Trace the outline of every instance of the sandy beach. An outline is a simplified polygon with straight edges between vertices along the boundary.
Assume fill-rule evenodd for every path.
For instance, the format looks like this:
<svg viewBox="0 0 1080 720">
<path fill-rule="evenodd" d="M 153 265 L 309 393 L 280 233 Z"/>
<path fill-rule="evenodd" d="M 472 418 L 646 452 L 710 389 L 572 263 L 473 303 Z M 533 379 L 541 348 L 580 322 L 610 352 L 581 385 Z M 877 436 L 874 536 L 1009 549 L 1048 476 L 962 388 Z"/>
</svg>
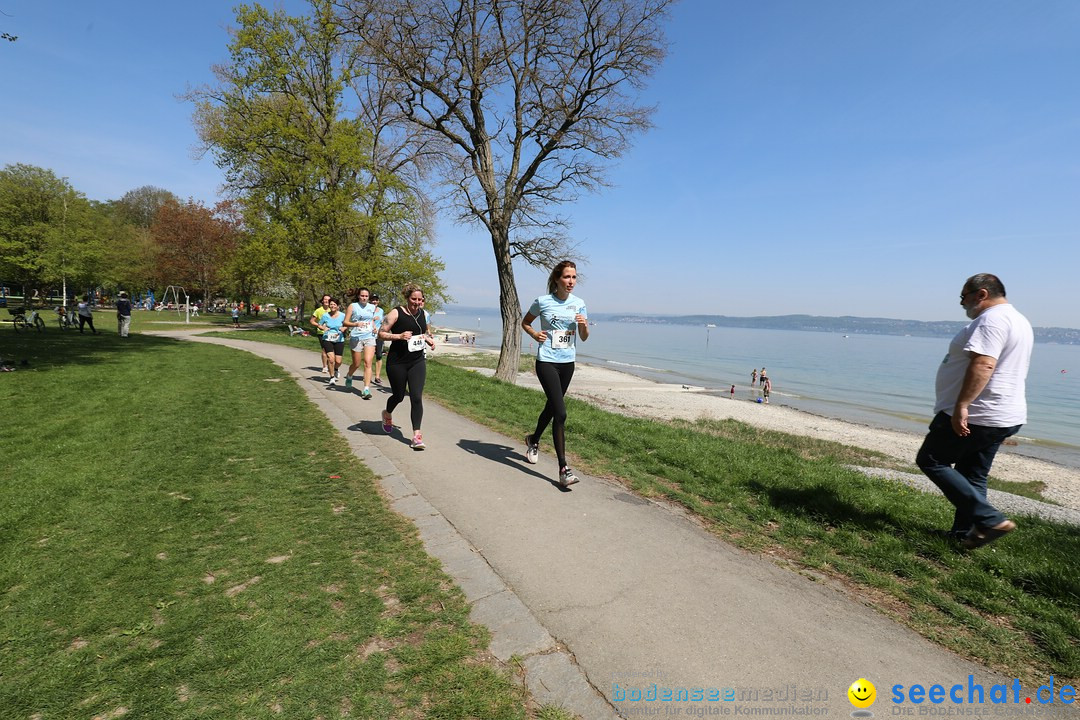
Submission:
<svg viewBox="0 0 1080 720">
<path fill-rule="evenodd" d="M 695 420 L 702 419 L 735 419 L 761 428 L 832 441 L 880 452 L 912 465 L 922 439 L 921 435 L 881 429 L 819 416 L 774 404 L 766 405 L 741 398 L 733 399 L 706 394 L 703 389 L 655 382 L 614 370 L 578 363 L 569 395 L 615 412 L 648 418 Z M 1004 480 L 1021 482 L 1039 481 L 1045 484 L 1044 496 L 1066 507 L 1080 510 L 1080 471 L 1012 453 L 1006 445 L 997 453 L 992 474 Z M 440 330 L 436 352 L 457 354 L 492 353 L 496 351 L 457 344 L 454 331 L 449 331 L 451 342 L 443 342 L 444 331 Z M 522 372 L 517 380 L 520 385 L 539 389 L 539 384 L 534 375 Z"/>
</svg>

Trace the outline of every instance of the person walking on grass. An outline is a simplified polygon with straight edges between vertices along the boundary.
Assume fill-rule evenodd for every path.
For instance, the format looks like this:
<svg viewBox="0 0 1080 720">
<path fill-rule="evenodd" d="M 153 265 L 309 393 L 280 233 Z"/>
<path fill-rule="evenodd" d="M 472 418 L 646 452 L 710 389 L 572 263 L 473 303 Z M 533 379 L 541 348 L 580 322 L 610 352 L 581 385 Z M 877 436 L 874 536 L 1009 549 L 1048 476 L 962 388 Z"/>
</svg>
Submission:
<svg viewBox="0 0 1080 720">
<path fill-rule="evenodd" d="M 89 325 L 92 334 L 98 334 L 93 323 L 92 310 L 90 302 L 90 297 L 88 294 L 83 296 L 82 301 L 78 303 L 77 308 L 79 323 L 79 332 L 84 333 L 84 326 Z"/>
<path fill-rule="evenodd" d="M 333 386 L 337 384 L 338 378 L 338 371 L 343 361 L 344 341 L 344 324 L 346 317 L 340 310 L 336 299 L 329 297 L 329 310 L 321 315 L 319 327 L 323 335 L 320 342 L 327 359 L 327 368 L 330 376 L 327 384 Z"/>
<path fill-rule="evenodd" d="M 239 316 L 240 318 L 240 310 L 239 305 L 234 304 L 231 311 L 231 315 L 233 327 L 238 328 L 240 327 Z"/>
<path fill-rule="evenodd" d="M 425 297 L 420 287 L 410 283 L 403 288 L 404 305 L 395 308 L 386 314 L 379 331 L 379 338 L 391 341 L 387 359 L 387 374 L 392 393 L 382 413 L 383 430 L 389 435 L 393 430 L 392 413 L 408 393 L 411 406 L 410 411 L 413 436 L 410 446 L 415 450 L 425 450 L 421 429 L 423 414 L 423 390 L 426 378 L 425 348 L 434 350 L 435 344 L 428 326 L 428 317 L 424 307 Z"/>
<path fill-rule="evenodd" d="M 118 333 L 120 337 L 129 337 L 129 333 L 131 322 L 131 318 L 132 306 L 127 293 L 122 290 L 118 295 L 118 299 L 116 303 L 116 308 L 118 327 Z"/>
<path fill-rule="evenodd" d="M 559 484 L 564 487 L 577 483 L 578 479 L 567 464 L 565 448 L 565 424 L 567 415 L 564 397 L 574 374 L 576 355 L 576 341 L 579 335 L 582 341 L 588 340 L 589 332 L 585 302 L 571 293 L 577 284 L 576 264 L 565 259 L 554 267 L 548 279 L 548 294 L 537 297 L 522 320 L 523 330 L 538 343 L 535 371 L 546 396 L 546 403 L 539 416 L 534 433 L 525 436 L 526 461 L 535 465 L 538 460 L 538 443 L 550 422 L 559 468 Z M 539 332 L 531 326 L 538 317 L 541 321 Z"/>
<path fill-rule="evenodd" d="M 309 321 L 312 326 L 316 329 L 317 337 L 320 347 L 322 367 L 322 372 L 328 372 L 328 361 L 326 351 L 322 344 L 322 332 L 318 329 L 320 324 L 322 315 L 329 311 L 329 303 L 331 296 L 325 293 L 321 298 L 321 305 L 315 309 Z"/>
<path fill-rule="evenodd" d="M 1005 288 L 998 277 L 984 273 L 972 276 L 964 284 L 960 294 L 960 303 L 971 322 L 952 339 L 945 357 L 937 371 L 935 415 L 916 458 L 917 465 L 956 508 L 952 527 L 947 535 L 960 541 L 966 550 L 981 547 L 1014 530 L 1016 524 L 987 502 L 987 479 L 995 456 L 1002 443 L 1017 432 L 1026 421 L 1027 412 L 1025 386 L 1033 344 L 1033 331 L 1029 321 L 1007 301 Z"/>
<path fill-rule="evenodd" d="M 346 313 L 345 326 L 350 332 L 351 363 L 346 374 L 345 385 L 348 390 L 352 388 L 354 372 L 363 362 L 363 388 L 360 393 L 362 398 L 366 400 L 371 398 L 370 388 L 372 373 L 372 363 L 375 352 L 377 330 L 381 324 L 381 312 L 376 305 L 370 303 L 370 291 L 366 288 L 360 288 L 352 292 L 355 302 L 350 304 Z"/>
</svg>

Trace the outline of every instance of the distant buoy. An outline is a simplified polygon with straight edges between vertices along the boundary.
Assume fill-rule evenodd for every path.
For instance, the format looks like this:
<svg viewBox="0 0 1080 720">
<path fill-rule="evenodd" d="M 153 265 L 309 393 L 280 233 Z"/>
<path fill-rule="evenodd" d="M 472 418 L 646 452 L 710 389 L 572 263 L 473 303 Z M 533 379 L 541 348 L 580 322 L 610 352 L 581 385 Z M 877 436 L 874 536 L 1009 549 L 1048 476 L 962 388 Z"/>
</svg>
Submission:
<svg viewBox="0 0 1080 720">
<path fill-rule="evenodd" d="M 1067 373 L 1067 371 L 1066 369 L 1062 369 L 1061 372 L 1063 374 Z"/>
</svg>

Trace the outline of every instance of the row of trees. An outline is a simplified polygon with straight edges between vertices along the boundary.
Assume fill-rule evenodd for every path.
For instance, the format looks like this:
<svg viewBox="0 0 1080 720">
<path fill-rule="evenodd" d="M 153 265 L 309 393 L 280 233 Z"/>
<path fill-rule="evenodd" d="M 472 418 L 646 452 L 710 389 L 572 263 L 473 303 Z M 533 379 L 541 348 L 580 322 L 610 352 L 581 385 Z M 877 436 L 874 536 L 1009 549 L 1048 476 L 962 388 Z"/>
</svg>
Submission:
<svg viewBox="0 0 1080 720">
<path fill-rule="evenodd" d="M 193 298 L 209 302 L 218 294 L 245 299 L 250 307 L 252 295 L 296 296 L 299 305 L 326 289 L 338 293 L 351 283 L 385 287 L 389 291 L 403 283 L 404 272 L 373 271 L 393 258 L 355 258 L 344 273 L 331 272 L 321 261 L 305 266 L 289 258 L 290 242 L 270 224 L 254 230 L 246 224 L 243 203 L 227 199 L 210 208 L 195 200 L 182 201 L 169 191 L 151 186 L 136 188 L 115 201 L 94 202 L 49 169 L 15 163 L 0 170 L 0 283 L 58 295 L 65 286 L 70 294 L 95 286 L 109 290 L 160 291 L 168 285 L 182 285 Z M 428 256 L 425 267 L 407 275 L 430 283 L 437 301 L 442 290 L 435 275 L 442 265 Z"/>
<path fill-rule="evenodd" d="M 488 232 L 498 274 L 503 325 L 502 353 L 495 375 L 508 380 L 516 374 L 520 349 L 520 304 L 514 278 L 515 258 L 546 268 L 574 250 L 557 207 L 603 185 L 607 162 L 626 152 L 634 135 L 648 128 L 652 108 L 636 103 L 635 94 L 666 53 L 661 26 L 672 0 L 309 0 L 309 14 L 296 17 L 255 4 L 238 6 L 227 63 L 215 68 L 215 84 L 188 93 L 202 145 L 224 172 L 229 203 L 211 209 L 169 201 L 156 208 L 147 233 L 140 235 L 122 211 L 124 203 L 89 204 L 55 177 L 38 178 L 65 202 L 49 205 L 45 221 L 28 209 L 19 226 L 39 241 L 8 233 L 0 216 L 1 272 L 11 267 L 36 280 L 77 272 L 100 278 L 107 271 L 128 282 L 147 256 L 154 271 L 206 291 L 223 282 L 245 294 L 270 282 L 288 283 L 302 300 L 360 283 L 385 290 L 418 281 L 433 300 L 446 295 L 438 274 L 443 266 L 430 251 L 435 207 L 455 208 L 458 220 L 479 224 Z M 122 273 L 118 255 L 133 261 Z"/>
<path fill-rule="evenodd" d="M 245 273 L 238 252 L 244 231 L 229 202 L 210 209 L 195 201 L 182 202 L 168 190 L 147 186 L 132 190 L 116 201 L 94 202 L 49 169 L 16 163 L 0 170 L 0 280 L 22 288 L 59 293 L 63 287 L 80 292 L 91 287 L 139 291 L 177 284 L 208 299 L 216 292 L 242 290 Z"/>
</svg>

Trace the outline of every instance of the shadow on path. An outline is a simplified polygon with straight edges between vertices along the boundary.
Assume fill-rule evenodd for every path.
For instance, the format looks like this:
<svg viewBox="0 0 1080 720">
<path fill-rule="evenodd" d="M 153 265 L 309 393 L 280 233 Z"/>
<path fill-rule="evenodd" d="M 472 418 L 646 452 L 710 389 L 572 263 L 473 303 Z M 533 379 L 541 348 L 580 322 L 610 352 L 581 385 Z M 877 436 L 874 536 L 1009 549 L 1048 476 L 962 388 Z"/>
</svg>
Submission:
<svg viewBox="0 0 1080 720">
<path fill-rule="evenodd" d="M 563 487 L 554 479 L 528 467 L 523 463 L 524 457 L 519 451 L 509 446 L 502 444 L 487 443 L 476 440 L 461 439 L 458 443 L 459 447 L 469 453 L 503 465 L 547 482 L 563 492 L 571 492 L 570 488 Z"/>
</svg>

